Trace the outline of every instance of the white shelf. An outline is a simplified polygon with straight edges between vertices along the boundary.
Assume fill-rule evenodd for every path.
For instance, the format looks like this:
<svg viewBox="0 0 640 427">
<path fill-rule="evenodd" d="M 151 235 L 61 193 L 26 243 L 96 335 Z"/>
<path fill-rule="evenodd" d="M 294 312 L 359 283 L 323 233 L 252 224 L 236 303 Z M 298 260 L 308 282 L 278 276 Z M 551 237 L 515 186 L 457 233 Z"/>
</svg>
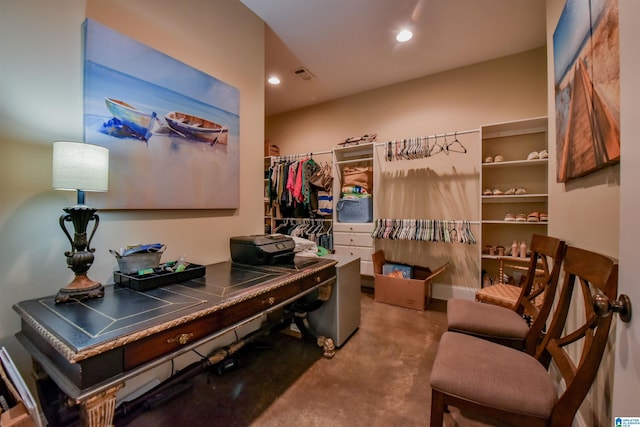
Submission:
<svg viewBox="0 0 640 427">
<path fill-rule="evenodd" d="M 547 117 L 539 117 L 535 118 L 482 126 L 482 138 L 484 139 L 523 135 L 535 133 L 543 133 L 547 132 Z"/>
<path fill-rule="evenodd" d="M 534 194 L 512 195 L 482 195 L 482 204 L 497 203 L 531 203 L 546 202 L 548 194 Z"/>
<path fill-rule="evenodd" d="M 512 161 L 490 162 L 483 162 L 482 165 L 483 168 L 508 168 L 512 167 L 535 166 L 544 166 L 548 165 L 548 159 L 536 159 L 534 160 L 516 160 Z"/>
<path fill-rule="evenodd" d="M 373 157 L 363 157 L 361 158 L 357 158 L 349 160 L 345 160 L 337 161 L 336 163 L 337 165 L 355 163 L 368 162 L 373 161 Z"/>
<path fill-rule="evenodd" d="M 494 220 L 482 220 L 481 223 L 484 224 L 498 224 L 519 225 L 544 225 L 544 226 L 548 225 L 548 221 L 537 221 L 533 222 L 525 221 L 516 221 Z"/>
<path fill-rule="evenodd" d="M 549 159 L 526 160 L 530 153 L 548 150 L 548 121 L 546 117 L 536 117 L 529 119 L 481 126 L 480 176 L 482 190 L 496 188 L 505 191 L 510 188 L 526 188 L 529 193 L 508 195 L 481 195 L 480 200 L 481 218 L 489 218 L 480 221 L 481 235 L 481 248 L 488 244 L 502 243 L 504 245 L 512 241 L 524 242 L 528 245 L 533 234 L 547 234 L 548 221 L 529 222 L 525 221 L 504 221 L 504 216 L 509 210 L 513 213 L 534 211 L 547 213 L 548 205 L 548 171 Z M 496 277 L 502 273 L 505 263 L 522 265 L 530 262 L 529 258 L 481 254 L 481 269 Z M 501 162 L 484 162 L 484 158 L 500 155 L 506 160 Z"/>
</svg>

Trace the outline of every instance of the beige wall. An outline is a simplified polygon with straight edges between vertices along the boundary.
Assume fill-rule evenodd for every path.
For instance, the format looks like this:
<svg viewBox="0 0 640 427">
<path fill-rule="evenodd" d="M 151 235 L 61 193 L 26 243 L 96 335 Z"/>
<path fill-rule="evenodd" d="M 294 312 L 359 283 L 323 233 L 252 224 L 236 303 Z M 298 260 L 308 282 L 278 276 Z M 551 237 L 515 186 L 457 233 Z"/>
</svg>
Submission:
<svg viewBox="0 0 640 427">
<path fill-rule="evenodd" d="M 376 133 L 380 142 L 413 137 L 477 129 L 482 125 L 546 115 L 546 49 L 540 48 L 534 50 L 394 85 L 268 118 L 266 122 L 266 137 L 281 148 L 281 155 L 329 150 L 348 137 Z M 428 159 L 388 163 L 382 161 L 376 162 L 376 194 L 374 209 L 376 217 L 479 220 L 479 169 L 480 159 L 479 132 L 458 137 L 468 150 L 467 154 L 438 155 Z M 477 246 L 469 245 L 379 240 L 375 249 L 384 249 L 386 258 L 433 268 L 449 261 L 448 271 L 438 277 L 433 291 L 436 298 L 459 296 L 472 298 L 479 285 L 479 251 Z M 479 226 L 473 225 L 472 230 L 479 240 Z M 376 151 L 381 155 L 384 148 L 379 146 Z"/>
<path fill-rule="evenodd" d="M 544 47 L 535 50 L 374 90 L 307 108 L 270 117 L 266 121 L 266 138 L 281 148 L 281 154 L 288 154 L 331 149 L 348 137 L 376 133 L 379 141 L 385 141 L 452 131 L 478 128 L 480 125 L 546 115 L 546 55 Z"/>
<path fill-rule="evenodd" d="M 82 84 L 81 23 L 88 17 L 238 88 L 240 92 L 240 123 L 241 145 L 240 206 L 238 210 L 166 211 L 100 211 L 100 227 L 92 244 L 96 249 L 96 260 L 88 276 L 105 284 L 110 282 L 117 262 L 106 250 L 130 243 L 160 241 L 167 245 L 166 259 L 183 255 L 195 263 L 210 263 L 229 259 L 228 240 L 230 236 L 262 232 L 262 193 L 262 150 L 264 131 L 264 24 L 237 0 L 206 2 L 195 0 L 57 0 L 0 0 L 0 43 L 1 61 L 0 95 L 0 247 L 0 344 L 7 347 L 24 369 L 28 366 L 25 352 L 13 337 L 20 327 L 19 316 L 10 308 L 16 301 L 54 294 L 71 280 L 72 274 L 66 267 L 64 252 L 70 245 L 57 224 L 62 208 L 75 203 L 75 193 L 51 190 L 51 166 L 52 142 L 59 139 L 82 140 Z M 91 194 L 87 192 L 87 203 L 91 203 Z"/>
<path fill-rule="evenodd" d="M 559 237 L 569 244 L 598 252 L 618 259 L 619 249 L 620 185 L 620 164 L 565 183 L 556 183 L 556 140 L 554 115 L 549 113 L 549 145 L 550 149 L 549 176 L 549 234 Z M 608 349 L 604 357 L 596 381 L 579 412 L 579 423 L 588 426 L 604 426 L 612 424 L 611 404 L 613 399 L 612 386 L 614 355 L 616 322 L 614 322 Z M 547 0 L 548 80 L 548 99 L 550 112 L 555 112 L 555 102 L 553 64 L 553 35 L 566 0 Z M 580 313 L 573 312 L 568 320 L 570 326 L 579 320 Z"/>
</svg>

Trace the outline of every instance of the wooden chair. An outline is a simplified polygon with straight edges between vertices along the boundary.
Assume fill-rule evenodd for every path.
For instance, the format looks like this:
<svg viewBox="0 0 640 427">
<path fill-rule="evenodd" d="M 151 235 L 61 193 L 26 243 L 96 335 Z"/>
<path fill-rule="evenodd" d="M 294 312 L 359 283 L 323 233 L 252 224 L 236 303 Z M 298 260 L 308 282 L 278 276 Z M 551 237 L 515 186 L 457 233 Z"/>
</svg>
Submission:
<svg viewBox="0 0 640 427">
<path fill-rule="evenodd" d="M 442 426 L 444 407 L 453 406 L 469 412 L 476 413 L 516 426 L 570 426 L 577 411 L 594 380 L 606 345 L 613 316 L 600 317 L 594 310 L 593 294 L 602 294 L 612 301 L 617 299 L 618 265 L 604 255 L 568 246 L 563 264 L 564 276 L 559 299 L 548 332 L 533 355 L 468 335 L 452 332 L 445 332 L 440 342 L 432 371 L 430 382 L 432 389 L 431 426 Z M 584 308 L 584 322 L 571 331 L 565 326 L 575 287 L 581 291 L 582 300 L 576 294 L 573 302 Z M 557 390 L 552 377 L 548 370 L 552 361 L 564 382 Z M 572 343 L 580 353 L 574 360 L 567 352 L 565 347 Z"/>
<path fill-rule="evenodd" d="M 447 302 L 447 310 L 448 330 L 468 334 L 521 350 L 533 355 L 541 339 L 555 296 L 565 250 L 565 243 L 557 238 L 540 235 L 533 235 L 530 245 L 532 253 L 524 284 L 520 287 L 509 285 L 495 285 L 491 286 L 510 286 L 516 288 L 519 293 L 514 307 L 508 308 L 502 306 L 460 299 L 452 299 Z M 524 317 L 525 313 L 530 318 L 528 322 Z M 542 273 L 537 272 L 540 265 Z M 549 265 L 553 266 L 549 272 Z"/>
</svg>

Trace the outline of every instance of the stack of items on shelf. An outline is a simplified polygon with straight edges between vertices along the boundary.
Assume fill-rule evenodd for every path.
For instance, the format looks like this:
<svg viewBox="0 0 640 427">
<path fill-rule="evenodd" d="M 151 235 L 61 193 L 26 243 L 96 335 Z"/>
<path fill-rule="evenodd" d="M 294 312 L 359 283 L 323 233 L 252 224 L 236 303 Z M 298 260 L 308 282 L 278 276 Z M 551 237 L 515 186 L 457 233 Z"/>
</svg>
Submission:
<svg viewBox="0 0 640 427">
<path fill-rule="evenodd" d="M 357 137 L 351 137 L 338 144 L 339 147 L 344 147 L 362 144 L 368 143 L 375 142 L 377 138 L 377 134 L 367 134 Z"/>
<path fill-rule="evenodd" d="M 318 198 L 317 208 L 313 212 L 322 217 L 331 217 L 333 214 L 333 203 L 332 190 L 333 178 L 331 169 L 328 163 L 323 163 L 322 165 L 309 179 L 311 186 L 317 193 L 317 200 Z"/>
<path fill-rule="evenodd" d="M 343 222 L 361 223 L 372 222 L 373 218 L 372 186 L 373 180 L 373 169 L 369 166 L 355 166 L 343 168 L 343 175 L 341 193 L 341 197 L 336 206 L 338 221 Z"/>
</svg>

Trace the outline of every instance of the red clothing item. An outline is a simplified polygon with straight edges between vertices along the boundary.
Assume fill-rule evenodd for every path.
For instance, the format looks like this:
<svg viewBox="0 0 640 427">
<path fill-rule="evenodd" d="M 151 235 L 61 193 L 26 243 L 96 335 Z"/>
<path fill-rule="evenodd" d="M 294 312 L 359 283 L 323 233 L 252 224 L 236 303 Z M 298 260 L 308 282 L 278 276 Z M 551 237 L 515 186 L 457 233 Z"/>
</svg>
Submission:
<svg viewBox="0 0 640 427">
<path fill-rule="evenodd" d="M 303 180 L 303 175 L 304 163 L 309 159 L 305 158 L 306 159 L 300 160 L 297 164 L 297 168 L 294 188 L 293 191 L 293 199 L 299 202 L 304 202 L 304 196 L 302 192 Z"/>
</svg>

